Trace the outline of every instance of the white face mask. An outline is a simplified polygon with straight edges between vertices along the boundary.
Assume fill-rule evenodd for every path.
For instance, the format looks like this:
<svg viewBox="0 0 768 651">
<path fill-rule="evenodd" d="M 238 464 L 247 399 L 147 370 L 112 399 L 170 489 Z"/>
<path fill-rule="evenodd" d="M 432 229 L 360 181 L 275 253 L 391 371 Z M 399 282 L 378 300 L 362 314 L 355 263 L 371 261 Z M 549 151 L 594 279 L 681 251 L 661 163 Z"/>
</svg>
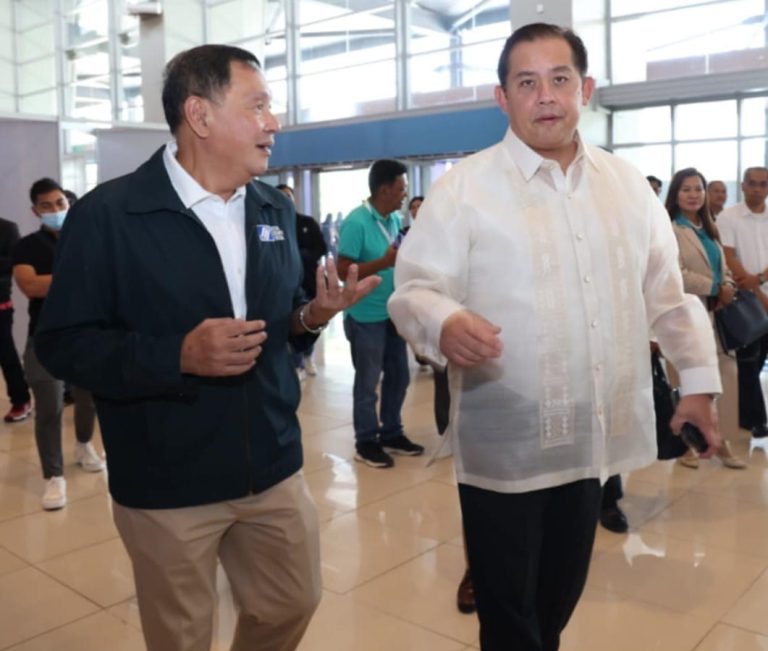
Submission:
<svg viewBox="0 0 768 651">
<path fill-rule="evenodd" d="M 59 231 L 62 227 L 68 212 L 66 209 L 61 211 L 48 213 L 43 213 L 40 215 L 42 224 L 52 230 Z"/>
</svg>

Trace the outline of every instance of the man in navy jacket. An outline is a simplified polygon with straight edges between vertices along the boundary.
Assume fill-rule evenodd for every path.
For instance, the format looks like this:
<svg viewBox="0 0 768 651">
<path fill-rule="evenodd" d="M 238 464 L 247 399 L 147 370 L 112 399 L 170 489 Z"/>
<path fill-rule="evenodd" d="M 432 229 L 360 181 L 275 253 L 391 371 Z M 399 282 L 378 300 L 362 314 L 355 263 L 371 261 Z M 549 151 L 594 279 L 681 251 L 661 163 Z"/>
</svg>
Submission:
<svg viewBox="0 0 768 651">
<path fill-rule="evenodd" d="M 164 113 L 175 139 L 132 174 L 101 185 L 76 204 L 62 232 L 53 282 L 35 339 L 38 356 L 54 375 L 94 391 L 106 451 L 115 521 L 132 560 L 145 639 L 150 651 L 208 651 L 211 642 L 217 557 L 227 573 L 240 614 L 232 649 L 288 650 L 296 648 L 320 597 L 319 550 L 316 512 L 301 475 L 302 455 L 297 409 L 300 393 L 286 343 L 300 350 L 311 344 L 331 317 L 376 287 L 375 278 L 357 282 L 356 272 L 341 289 L 333 262 L 318 270 L 318 295 L 308 303 L 301 288 L 303 270 L 297 246 L 294 207 L 282 193 L 252 178 L 265 172 L 278 124 L 270 109 L 271 96 L 257 59 L 247 50 L 208 44 L 180 53 L 167 65 L 163 93 Z"/>
</svg>

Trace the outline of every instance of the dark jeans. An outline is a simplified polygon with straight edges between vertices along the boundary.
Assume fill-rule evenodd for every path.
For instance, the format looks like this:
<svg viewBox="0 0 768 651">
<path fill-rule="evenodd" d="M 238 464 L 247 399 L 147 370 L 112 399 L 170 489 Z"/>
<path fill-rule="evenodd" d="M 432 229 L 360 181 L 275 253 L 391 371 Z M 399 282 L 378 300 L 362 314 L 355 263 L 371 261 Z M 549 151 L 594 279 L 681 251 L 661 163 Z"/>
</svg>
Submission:
<svg viewBox="0 0 768 651">
<path fill-rule="evenodd" d="M 30 402 L 30 393 L 14 341 L 12 331 L 14 309 L 0 310 L 0 365 L 6 384 L 9 399 L 12 406 L 17 407 Z"/>
<path fill-rule="evenodd" d="M 603 486 L 602 493 L 602 504 L 601 508 L 604 510 L 610 508 L 618 507 L 617 503 L 623 496 L 623 487 L 621 475 L 613 475 L 608 478 Z"/>
<path fill-rule="evenodd" d="M 766 411 L 760 379 L 760 375 L 768 353 L 768 334 L 749 346 L 737 351 L 739 411 L 739 426 L 748 429 L 766 424 Z"/>
<path fill-rule="evenodd" d="M 30 386 L 35 398 L 35 435 L 44 478 L 63 475 L 62 433 L 62 421 L 64 382 L 53 377 L 39 361 L 32 346 L 28 344 L 25 353 L 25 367 Z M 92 439 L 96 416 L 94 403 L 90 392 L 70 385 L 74 403 L 75 434 L 78 442 L 87 443 Z"/>
<path fill-rule="evenodd" d="M 311 357 L 314 351 L 314 344 L 305 350 L 301 352 L 295 352 L 289 344 L 289 350 L 291 357 L 293 361 L 293 367 L 296 369 L 304 369 L 305 365 L 305 360 Z"/>
<path fill-rule="evenodd" d="M 577 603 L 585 585 L 601 502 L 601 486 L 596 478 L 542 490 L 516 494 L 498 493 L 463 484 L 459 488 L 469 564 L 474 585 L 480 628 L 480 642 L 482 651 L 556 651 L 559 647 L 560 637 Z"/>
<path fill-rule="evenodd" d="M 344 320 L 345 335 L 350 342 L 352 361 L 355 372 L 353 391 L 353 422 L 357 444 L 376 440 L 378 435 L 384 441 L 402 434 L 401 410 L 410 378 L 408 364 L 406 343 L 398 334 L 391 320 L 369 323 L 360 322 L 347 315 Z M 376 389 L 381 377 L 381 390 L 380 419 L 376 409 L 377 399 Z"/>
</svg>

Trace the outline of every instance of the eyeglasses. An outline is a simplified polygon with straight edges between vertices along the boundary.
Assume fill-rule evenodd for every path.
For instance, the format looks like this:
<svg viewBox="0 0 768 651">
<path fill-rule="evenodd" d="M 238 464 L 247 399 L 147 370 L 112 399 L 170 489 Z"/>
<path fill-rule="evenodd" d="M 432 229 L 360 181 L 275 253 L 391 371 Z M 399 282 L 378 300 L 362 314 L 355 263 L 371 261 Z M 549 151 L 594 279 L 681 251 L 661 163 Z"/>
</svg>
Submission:
<svg viewBox="0 0 768 651">
<path fill-rule="evenodd" d="M 756 181 L 751 179 L 744 182 L 748 187 L 755 188 L 768 188 L 768 180 L 764 181 Z"/>
</svg>

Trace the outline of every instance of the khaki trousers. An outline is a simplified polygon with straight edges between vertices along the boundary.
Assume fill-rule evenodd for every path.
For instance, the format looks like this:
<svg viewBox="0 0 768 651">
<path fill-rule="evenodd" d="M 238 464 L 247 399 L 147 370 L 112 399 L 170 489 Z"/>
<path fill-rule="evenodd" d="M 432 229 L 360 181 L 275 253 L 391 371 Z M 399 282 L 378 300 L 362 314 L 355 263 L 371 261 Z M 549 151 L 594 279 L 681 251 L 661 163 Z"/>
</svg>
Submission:
<svg viewBox="0 0 768 651">
<path fill-rule="evenodd" d="M 239 613 L 232 651 L 291 651 L 297 647 L 321 598 L 318 521 L 316 509 L 300 472 L 266 491 L 237 500 L 187 508 L 147 510 L 127 508 L 114 503 L 114 519 L 132 562 L 143 631 L 148 651 L 210 651 L 216 592 L 215 579 L 218 558 L 227 574 Z"/>
</svg>

